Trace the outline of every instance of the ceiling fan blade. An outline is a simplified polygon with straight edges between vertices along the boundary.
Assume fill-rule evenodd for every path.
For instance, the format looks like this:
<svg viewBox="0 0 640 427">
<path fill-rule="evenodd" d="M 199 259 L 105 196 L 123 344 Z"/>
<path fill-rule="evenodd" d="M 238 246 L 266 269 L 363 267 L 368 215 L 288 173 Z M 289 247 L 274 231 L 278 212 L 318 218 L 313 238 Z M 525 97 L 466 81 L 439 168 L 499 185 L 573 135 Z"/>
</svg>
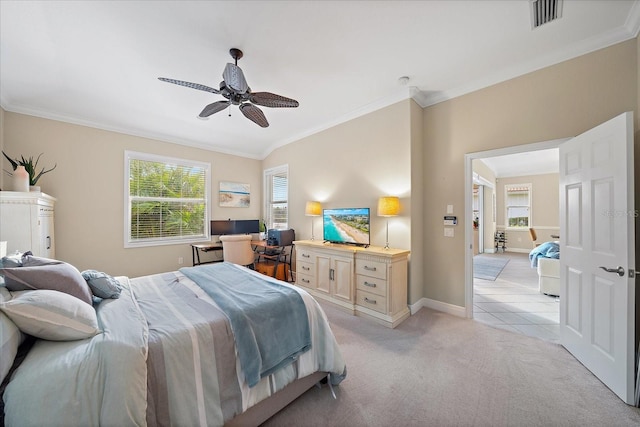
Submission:
<svg viewBox="0 0 640 427">
<path fill-rule="evenodd" d="M 275 108 L 286 107 L 298 107 L 299 103 L 296 100 L 279 95 L 267 92 L 256 92 L 250 94 L 249 99 L 252 102 L 258 105 Z"/>
<path fill-rule="evenodd" d="M 225 109 L 230 105 L 230 101 L 217 101 L 206 106 L 199 115 L 200 118 L 206 118 L 210 116 L 215 113 L 219 112 Z"/>
<path fill-rule="evenodd" d="M 219 90 L 200 84 L 184 81 L 166 78 L 160 77 L 158 79 L 162 81 L 195 89 L 209 92 L 217 94 L 221 94 Z"/>
<path fill-rule="evenodd" d="M 260 126 L 264 128 L 268 127 L 269 124 L 263 112 L 259 108 L 254 105 L 250 104 L 241 104 L 240 109 L 244 116 Z"/>
<path fill-rule="evenodd" d="M 248 85 L 241 69 L 236 65 L 229 63 L 227 63 L 223 73 L 223 79 L 227 87 L 231 88 L 234 91 L 239 94 L 243 94 L 247 92 L 248 88 Z"/>
</svg>

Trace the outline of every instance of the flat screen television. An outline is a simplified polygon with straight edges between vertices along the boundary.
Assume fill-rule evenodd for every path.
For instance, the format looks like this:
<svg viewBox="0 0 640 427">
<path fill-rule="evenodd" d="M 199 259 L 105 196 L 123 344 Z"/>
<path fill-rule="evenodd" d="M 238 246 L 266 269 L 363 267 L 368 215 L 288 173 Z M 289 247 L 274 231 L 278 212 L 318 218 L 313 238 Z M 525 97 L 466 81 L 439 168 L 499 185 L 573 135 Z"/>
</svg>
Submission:
<svg viewBox="0 0 640 427">
<path fill-rule="evenodd" d="M 323 239 L 328 242 L 346 244 L 369 246 L 370 242 L 370 208 L 339 208 L 335 209 L 323 209 Z"/>
</svg>

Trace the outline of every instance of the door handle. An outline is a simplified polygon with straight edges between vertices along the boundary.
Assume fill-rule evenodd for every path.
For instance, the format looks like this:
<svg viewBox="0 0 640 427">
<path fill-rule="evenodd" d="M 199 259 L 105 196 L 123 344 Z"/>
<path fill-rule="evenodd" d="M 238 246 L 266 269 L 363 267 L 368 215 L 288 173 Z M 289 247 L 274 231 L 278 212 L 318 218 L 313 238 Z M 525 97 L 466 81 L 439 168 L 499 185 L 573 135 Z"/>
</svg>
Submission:
<svg viewBox="0 0 640 427">
<path fill-rule="evenodd" d="M 607 268 L 603 266 L 598 267 L 600 268 L 607 272 L 613 273 L 617 273 L 620 277 L 624 276 L 625 272 L 624 268 L 621 266 L 616 267 L 618 268 Z"/>
</svg>

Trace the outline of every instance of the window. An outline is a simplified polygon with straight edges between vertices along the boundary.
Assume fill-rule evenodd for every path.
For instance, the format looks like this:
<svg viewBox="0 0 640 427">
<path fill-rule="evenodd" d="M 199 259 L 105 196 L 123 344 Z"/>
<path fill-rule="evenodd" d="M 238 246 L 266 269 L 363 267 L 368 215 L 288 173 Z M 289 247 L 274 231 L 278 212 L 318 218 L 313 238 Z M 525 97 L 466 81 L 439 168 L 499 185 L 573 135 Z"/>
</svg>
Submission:
<svg viewBox="0 0 640 427">
<path fill-rule="evenodd" d="M 166 157 L 129 151 L 125 151 L 125 247 L 136 247 L 158 245 L 187 243 L 209 239 L 210 187 L 210 164 L 201 162 Z"/>
<path fill-rule="evenodd" d="M 531 184 L 514 184 L 505 186 L 506 228 L 526 228 L 530 227 L 531 221 Z"/>
<path fill-rule="evenodd" d="M 268 229 L 288 229 L 288 165 L 278 166 L 264 171 L 265 217 L 265 224 Z"/>
</svg>

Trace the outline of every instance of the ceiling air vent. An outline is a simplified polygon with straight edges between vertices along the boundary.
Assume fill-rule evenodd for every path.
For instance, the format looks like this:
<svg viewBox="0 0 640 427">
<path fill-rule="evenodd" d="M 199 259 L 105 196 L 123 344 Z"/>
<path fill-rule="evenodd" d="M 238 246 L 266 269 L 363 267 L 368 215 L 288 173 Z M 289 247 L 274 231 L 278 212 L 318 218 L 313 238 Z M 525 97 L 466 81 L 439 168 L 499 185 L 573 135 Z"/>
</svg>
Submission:
<svg viewBox="0 0 640 427">
<path fill-rule="evenodd" d="M 532 30 L 544 24 L 555 20 L 561 18 L 562 14 L 562 4 L 563 0 L 530 0 L 531 12 Z"/>
</svg>

